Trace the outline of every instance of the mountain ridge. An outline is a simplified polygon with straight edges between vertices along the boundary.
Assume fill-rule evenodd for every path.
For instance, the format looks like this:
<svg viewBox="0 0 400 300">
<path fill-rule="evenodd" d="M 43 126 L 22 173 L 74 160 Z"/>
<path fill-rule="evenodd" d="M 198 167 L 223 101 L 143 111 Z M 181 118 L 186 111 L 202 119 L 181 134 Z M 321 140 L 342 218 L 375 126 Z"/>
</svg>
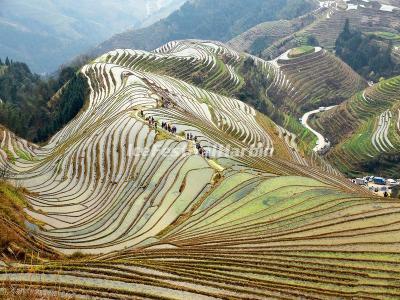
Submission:
<svg viewBox="0 0 400 300">
<path fill-rule="evenodd" d="M 287 17 L 290 18 L 300 15 L 313 8 L 312 1 L 282 0 L 273 3 L 266 0 L 259 0 L 249 3 L 245 3 L 241 1 L 235 1 L 193 0 L 186 3 L 178 10 L 165 19 L 158 22 L 147 28 L 125 32 L 117 35 L 99 45 L 89 53 L 93 57 L 117 48 L 152 50 L 159 47 L 172 40 L 196 38 L 203 39 L 226 41 L 235 35 L 245 30 L 258 22 L 270 18 L 274 19 Z M 195 27 L 188 24 L 188 20 L 195 23 Z M 238 17 L 238 11 L 247 15 Z M 213 7 L 213 10 L 209 10 L 208 7 Z M 219 16 L 224 15 L 223 19 Z"/>
</svg>

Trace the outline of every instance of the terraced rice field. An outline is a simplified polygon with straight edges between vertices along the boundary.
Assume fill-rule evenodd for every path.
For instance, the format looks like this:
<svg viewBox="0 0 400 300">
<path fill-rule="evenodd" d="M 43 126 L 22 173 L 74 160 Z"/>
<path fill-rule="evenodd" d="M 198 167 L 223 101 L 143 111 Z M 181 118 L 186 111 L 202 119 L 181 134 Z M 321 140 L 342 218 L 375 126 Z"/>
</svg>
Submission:
<svg viewBox="0 0 400 300">
<path fill-rule="evenodd" d="M 338 9 L 337 6 L 336 1 L 319 1 L 319 6 L 314 10 L 308 14 L 305 15 L 291 21 L 295 28 L 291 31 L 286 33 L 284 29 L 280 31 L 278 31 L 281 35 L 264 48 L 262 52 L 262 57 L 267 58 L 274 58 L 288 50 L 297 47 L 308 44 L 306 40 L 305 44 L 303 38 L 311 35 L 307 31 L 307 29 L 316 23 L 327 18 L 329 19 L 332 14 Z M 257 32 L 259 36 L 263 36 L 264 35 L 269 36 L 269 28 L 267 27 L 261 32 L 262 27 L 257 26 L 247 32 L 249 33 Z M 247 33 L 245 33 L 238 37 L 238 40 Z M 249 38 L 251 42 L 251 36 Z M 258 28 L 260 32 L 257 31 Z"/>
<path fill-rule="evenodd" d="M 310 54 L 315 52 L 315 48 L 311 46 L 301 46 L 303 47 L 298 47 L 291 50 L 290 51 L 288 54 L 288 57 L 291 58 L 295 58 L 306 54 Z"/>
<path fill-rule="evenodd" d="M 396 201 L 374 199 L 345 194 L 317 181 L 305 178 L 258 176 L 252 172 L 235 172 L 229 171 L 223 183 L 216 188 L 200 203 L 153 239 L 135 249 L 129 249 L 76 261 L 57 261 L 46 264 L 27 266 L 17 265 L 6 270 L 0 270 L 0 280 L 24 287 L 32 286 L 48 292 L 57 291 L 101 298 L 192 299 L 254 299 L 277 298 L 295 299 L 300 297 L 321 299 L 342 298 L 395 299 L 400 296 L 400 290 L 396 283 L 399 279 L 398 228 L 400 205 Z"/>
<path fill-rule="evenodd" d="M 63 252 L 71 254 L 76 251 L 102 253 L 121 249 L 144 243 L 185 213 L 209 192 L 214 177 L 221 171 L 234 165 L 257 168 L 262 172 L 286 175 L 303 174 L 298 165 L 290 165 L 291 158 L 298 157 L 297 151 L 290 149 L 277 137 L 271 121 L 266 121 L 252 108 L 237 100 L 225 97 L 199 88 L 184 81 L 149 71 L 155 69 L 159 61 L 196 61 L 195 66 L 200 62 L 212 71 L 218 67 L 213 53 L 223 53 L 233 61 L 240 59 L 237 53 L 210 42 L 195 43 L 191 41 L 170 43 L 152 53 L 146 54 L 140 51 L 118 50 L 103 55 L 81 70 L 90 84 L 91 94 L 87 108 L 52 138 L 46 146 L 41 147 L 27 143 L 6 130 L 2 130 L 1 159 L 4 164 L 8 164 L 13 180 L 33 193 L 28 198 L 34 210 L 29 212 L 32 216 L 46 224 L 38 234 L 42 241 Z M 238 84 L 238 77 L 233 67 L 229 69 L 226 85 Z M 194 141 L 185 139 L 186 135 L 192 135 L 207 154 L 207 159 L 197 151 Z M 176 135 L 161 128 L 161 121 L 176 127 Z M 159 122 L 157 130 L 145 120 L 151 117 Z M 218 86 L 219 80 L 210 80 Z M 320 177 L 316 169 L 314 177 Z"/>
<path fill-rule="evenodd" d="M 372 138 L 372 143 L 377 150 L 381 152 L 386 152 L 395 149 L 395 148 L 391 142 L 388 137 L 388 132 L 392 122 L 392 114 L 390 110 L 387 110 L 380 115 L 377 127 Z"/>
<path fill-rule="evenodd" d="M 400 150 L 400 134 L 398 122 L 400 100 L 399 96 L 400 88 L 400 76 L 381 82 L 356 95 L 330 112 L 325 112 L 318 122 L 321 129 L 334 141 L 338 143 L 332 154 L 331 159 L 338 167 L 349 169 L 356 164 L 361 164 L 365 161 L 373 159 L 383 154 L 388 155 L 397 155 Z M 343 139 L 345 136 L 350 138 Z"/>
<path fill-rule="evenodd" d="M 291 49 L 273 61 L 275 75 L 273 83 L 268 90 L 268 95 L 274 99 L 278 99 L 285 109 L 296 115 L 300 116 L 306 111 L 320 107 L 336 104 L 350 97 L 358 91 L 363 89 L 366 85 L 365 81 L 347 65 L 325 50 L 318 47 L 312 53 L 304 54 L 300 57 L 294 58 L 289 57 Z"/>
<path fill-rule="evenodd" d="M 399 41 L 400 41 L 400 35 L 392 32 L 381 32 L 377 31 L 379 32 L 369 32 L 366 34 L 370 34 L 386 40 Z"/>
<path fill-rule="evenodd" d="M 364 6 L 359 5 L 357 9 L 347 10 L 338 8 L 331 10 L 330 17 L 322 18 L 315 22 L 304 30 L 306 32 L 315 36 L 319 42 L 319 44 L 325 48 L 334 48 L 335 41 L 342 30 L 346 19 L 349 19 L 351 26 L 358 28 L 364 32 L 379 31 L 386 31 L 383 29 L 388 29 L 388 31 L 392 31 L 393 29 L 397 28 L 400 23 L 400 11 L 383 11 L 373 7 Z"/>
<path fill-rule="evenodd" d="M 298 31 L 303 27 L 315 21 L 316 17 L 325 8 L 317 8 L 316 10 L 310 13 L 292 20 L 283 20 L 266 22 L 257 25 L 228 42 L 229 46 L 238 51 L 256 54 L 263 52 L 267 48 L 277 43 L 281 40 L 293 34 Z"/>
<path fill-rule="evenodd" d="M 152 53 L 129 50 L 115 50 L 100 57 L 81 69 L 90 86 L 90 97 L 85 108 L 44 146 L 34 145 L 19 138 L 3 127 L 0 132 L 0 164 L 9 168 L 9 180 L 29 190 L 26 196 L 32 208 L 26 211 L 42 224 L 30 233 L 37 243 L 46 245 L 63 255 L 88 254 L 80 259 L 42 262 L 39 258 L 29 263 L 0 263 L 0 284 L 24 288 L 34 287 L 47 295 L 58 293 L 103 299 L 254 299 L 278 298 L 293 299 L 301 297 L 320 299 L 333 298 L 398 298 L 399 230 L 397 223 L 400 211 L 400 203 L 386 199 L 375 199 L 363 189 L 353 185 L 326 163 L 322 169 L 298 152 L 295 136 L 242 102 L 222 95 L 217 90 L 236 89 L 242 82 L 235 68 L 243 57 L 223 45 L 206 41 L 179 41 L 168 44 Z M 197 83 L 189 69 L 208 71 L 205 81 Z M 267 71 L 276 70 L 274 63 L 253 59 Z M 174 66 L 179 66 L 180 74 L 173 73 Z M 163 122 L 176 131 L 166 130 Z M 254 147 L 262 151 L 253 153 Z"/>
<path fill-rule="evenodd" d="M 320 7 L 311 13 L 310 18 L 301 23 L 304 25 L 297 29 L 294 33 L 290 33 L 276 40 L 264 50 L 262 52 L 262 57 L 275 57 L 292 48 L 302 45 L 299 41 L 301 36 L 312 36 L 316 38 L 319 45 L 325 49 L 334 50 L 336 40 L 342 30 L 346 20 L 349 19 L 351 26 L 365 32 L 396 32 L 400 25 L 400 10 L 382 10 L 379 3 L 372 1 L 339 1 L 320 1 Z M 259 32 L 254 28 L 258 35 L 262 36 L 264 32 Z M 265 28 L 265 34 L 268 35 L 268 28 Z M 377 1 L 381 3 L 387 4 L 387 1 Z M 396 35 L 386 36 L 393 39 Z M 253 31 L 249 29 L 249 34 Z M 282 34 L 286 31 L 282 29 Z"/>
</svg>

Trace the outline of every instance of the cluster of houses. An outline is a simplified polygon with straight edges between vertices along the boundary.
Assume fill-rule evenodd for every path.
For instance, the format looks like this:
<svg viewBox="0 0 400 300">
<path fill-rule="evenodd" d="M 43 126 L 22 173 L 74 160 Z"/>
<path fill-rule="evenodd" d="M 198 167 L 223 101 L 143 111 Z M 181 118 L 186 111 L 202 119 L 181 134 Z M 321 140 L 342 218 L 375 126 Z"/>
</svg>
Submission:
<svg viewBox="0 0 400 300">
<path fill-rule="evenodd" d="M 382 177 L 368 176 L 361 178 L 357 178 L 353 180 L 353 182 L 359 185 L 368 185 L 368 183 L 372 183 L 378 185 L 382 185 L 395 186 L 400 185 L 400 179 L 395 180 L 393 179 L 386 179 Z"/>
<path fill-rule="evenodd" d="M 381 177 L 373 176 L 366 176 L 362 178 L 360 178 L 352 179 L 352 182 L 358 185 L 361 185 L 376 193 L 382 193 L 386 198 L 388 195 L 395 196 L 397 199 L 400 188 L 400 179 L 394 180 L 396 179 L 389 179 Z"/>
</svg>

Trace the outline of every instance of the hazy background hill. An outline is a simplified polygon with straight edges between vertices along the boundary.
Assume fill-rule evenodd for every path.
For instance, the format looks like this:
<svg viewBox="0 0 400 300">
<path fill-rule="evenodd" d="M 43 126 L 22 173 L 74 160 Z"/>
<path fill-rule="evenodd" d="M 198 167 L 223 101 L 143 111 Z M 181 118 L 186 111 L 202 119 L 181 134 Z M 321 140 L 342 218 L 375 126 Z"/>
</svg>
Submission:
<svg viewBox="0 0 400 300">
<path fill-rule="evenodd" d="M 186 0 L 82 0 L 78 1 L 72 0 L 0 0 L 0 55 L 3 59 L 7 56 L 14 60 L 24 61 L 31 67 L 33 71 L 41 73 L 54 71 L 59 65 L 66 62 L 116 33 L 121 32 L 129 28 L 136 28 L 149 25 L 158 20 L 165 17 L 180 6 Z"/>
<path fill-rule="evenodd" d="M 155 23 L 148 27 L 135 30 L 130 30 L 116 35 L 101 44 L 92 51 L 90 55 L 99 55 L 111 50 L 118 48 L 126 48 L 152 50 L 172 40 L 185 39 L 207 39 L 223 41 L 227 41 L 257 24 L 267 21 L 283 19 L 291 19 L 301 15 L 312 9 L 314 6 L 310 0 L 254 0 L 250 1 L 236 0 L 192 0 L 187 2 L 178 10 L 174 12 L 168 17 Z"/>
</svg>

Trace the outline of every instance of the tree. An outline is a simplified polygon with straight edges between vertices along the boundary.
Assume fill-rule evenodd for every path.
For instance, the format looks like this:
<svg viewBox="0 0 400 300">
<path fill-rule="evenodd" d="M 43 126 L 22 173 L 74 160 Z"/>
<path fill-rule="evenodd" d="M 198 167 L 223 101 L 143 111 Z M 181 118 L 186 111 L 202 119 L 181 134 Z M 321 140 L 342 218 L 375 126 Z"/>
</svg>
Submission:
<svg viewBox="0 0 400 300">
<path fill-rule="evenodd" d="M 5 64 L 8 66 L 10 66 L 10 61 L 8 57 L 6 57 Z"/>
<path fill-rule="evenodd" d="M 345 22 L 345 24 L 343 30 L 343 34 L 345 34 L 349 35 L 350 33 L 350 22 L 348 18 L 347 18 Z"/>
<path fill-rule="evenodd" d="M 309 35 L 307 38 L 307 45 L 314 46 L 319 46 L 319 42 L 318 41 L 313 35 Z"/>
<path fill-rule="evenodd" d="M 390 54 L 391 55 L 393 48 L 393 40 L 389 40 L 387 51 L 389 55 Z"/>
<path fill-rule="evenodd" d="M 85 78 L 81 75 L 75 73 L 77 68 L 67 68 L 60 70 L 60 74 L 49 79 L 43 79 L 38 75 L 32 73 L 26 64 L 18 62 L 12 63 L 8 57 L 7 60 L 8 68 L 0 74 L 0 99 L 2 99 L 2 103 L 0 103 L 0 123 L 8 128 L 20 136 L 31 141 L 45 141 L 76 115 L 82 107 L 87 94 L 88 87 Z M 48 104 L 53 95 L 65 85 L 65 87 L 59 95 L 55 99 L 50 106 Z"/>
<path fill-rule="evenodd" d="M 392 42 L 388 42 L 387 48 L 385 47 L 385 43 L 380 40 L 379 37 L 369 34 L 364 34 L 358 30 L 351 30 L 349 21 L 347 19 L 343 29 L 335 43 L 336 55 L 339 57 L 352 67 L 356 72 L 370 80 L 376 81 L 381 77 L 390 77 L 395 71 L 395 65 L 392 61 L 391 55 L 393 46 Z"/>
</svg>

